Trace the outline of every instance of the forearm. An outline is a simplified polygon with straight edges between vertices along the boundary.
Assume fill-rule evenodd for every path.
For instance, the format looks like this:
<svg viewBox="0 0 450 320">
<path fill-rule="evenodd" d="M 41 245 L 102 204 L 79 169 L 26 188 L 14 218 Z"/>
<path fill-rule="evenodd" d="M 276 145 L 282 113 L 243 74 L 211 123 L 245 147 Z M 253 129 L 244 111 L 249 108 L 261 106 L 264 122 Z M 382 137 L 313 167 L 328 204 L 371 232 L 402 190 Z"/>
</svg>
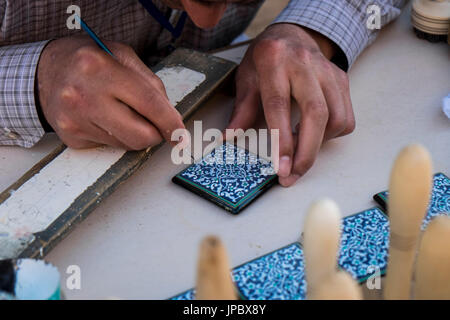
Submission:
<svg viewBox="0 0 450 320">
<path fill-rule="evenodd" d="M 36 109 L 35 89 L 36 75 L 37 67 L 41 53 L 48 41 L 1 47 L 0 54 L 0 145 L 15 145 L 25 147 L 31 147 L 41 139 L 45 132 L 40 122 L 38 113 Z"/>
<path fill-rule="evenodd" d="M 381 28 L 387 24 L 398 16 L 405 1 L 401 0 L 388 1 L 386 0 L 365 0 L 356 2 L 349 0 L 291 0 L 289 4 L 276 19 L 273 23 L 293 23 L 307 28 L 307 30 L 312 30 L 313 37 L 319 38 L 319 45 L 326 56 L 330 51 L 334 56 L 333 58 L 342 69 L 347 70 L 353 63 L 362 51 L 374 41 L 379 31 L 376 29 L 372 30 L 368 28 L 366 24 L 369 17 L 367 13 L 367 7 L 370 5 L 379 5 L 381 17 L 380 24 Z M 316 35 L 313 33 L 319 33 L 331 41 L 334 46 L 334 51 Z"/>
</svg>

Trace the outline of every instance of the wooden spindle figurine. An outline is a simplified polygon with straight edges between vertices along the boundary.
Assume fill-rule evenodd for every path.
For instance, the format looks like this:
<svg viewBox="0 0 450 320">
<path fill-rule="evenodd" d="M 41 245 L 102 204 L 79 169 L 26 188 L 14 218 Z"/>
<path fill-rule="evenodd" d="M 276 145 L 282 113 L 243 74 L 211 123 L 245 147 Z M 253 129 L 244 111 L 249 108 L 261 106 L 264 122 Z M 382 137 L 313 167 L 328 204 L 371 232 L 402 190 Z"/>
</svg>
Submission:
<svg viewBox="0 0 450 320">
<path fill-rule="evenodd" d="M 430 222 L 425 231 L 420 242 L 416 265 L 414 290 L 415 292 L 414 299 L 450 299 L 450 217 L 446 216 L 440 216 L 435 218 Z"/>
<path fill-rule="evenodd" d="M 385 299 L 410 299 L 411 289 L 412 272 L 417 245 L 417 240 L 420 232 L 420 228 L 426 212 L 430 198 L 432 183 L 432 165 L 430 156 L 426 149 L 419 145 L 411 145 L 402 150 L 395 161 L 394 165 L 391 172 L 389 188 L 388 211 L 390 226 L 390 240 L 389 257 L 386 275 L 386 282 L 384 292 Z"/>
<path fill-rule="evenodd" d="M 230 269 L 226 249 L 218 237 L 210 236 L 204 239 L 201 243 L 198 264 L 197 275 L 196 298 L 198 300 L 237 300 L 236 290 L 232 281 L 230 273 Z"/>
<path fill-rule="evenodd" d="M 351 275 L 344 271 L 338 271 L 319 282 L 316 286 L 312 294 L 308 295 L 308 299 L 315 300 L 362 300 L 362 292 L 361 288 L 355 280 L 351 276 Z"/>
<path fill-rule="evenodd" d="M 339 247 L 340 233 L 340 221 L 341 215 L 338 207 L 333 200 L 323 199 L 312 204 L 305 219 L 303 237 L 303 244 L 305 263 L 305 273 L 307 285 L 308 298 L 316 289 L 322 280 L 330 277 L 336 272 L 337 266 L 337 255 Z"/>
</svg>

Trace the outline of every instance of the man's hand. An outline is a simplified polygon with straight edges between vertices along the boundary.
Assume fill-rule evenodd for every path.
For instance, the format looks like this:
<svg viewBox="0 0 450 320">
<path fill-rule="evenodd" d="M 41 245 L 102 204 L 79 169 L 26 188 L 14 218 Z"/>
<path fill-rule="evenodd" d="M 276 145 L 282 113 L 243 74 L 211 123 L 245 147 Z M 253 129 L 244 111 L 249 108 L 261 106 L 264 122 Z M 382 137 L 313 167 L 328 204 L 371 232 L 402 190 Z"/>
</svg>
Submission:
<svg viewBox="0 0 450 320">
<path fill-rule="evenodd" d="M 147 68 L 130 47 L 116 43 L 107 43 L 117 60 L 101 50 L 89 37 L 69 37 L 50 42 L 43 52 L 38 67 L 38 82 L 39 98 L 44 116 L 58 135 L 67 146 L 75 148 L 86 148 L 104 144 L 134 150 L 139 150 L 160 143 L 164 137 L 169 142 L 173 130 L 184 127 L 181 116 L 169 102 L 162 81 Z"/>
<path fill-rule="evenodd" d="M 250 46 L 237 72 L 236 81 L 237 94 L 234 111 L 228 128 L 245 130 L 254 124 L 261 104 L 269 129 L 279 129 L 280 137 L 279 169 L 278 174 L 280 183 L 284 186 L 290 186 L 312 166 L 323 141 L 351 133 L 356 126 L 350 96 L 347 74 L 329 61 L 334 51 L 333 43 L 317 33 L 292 24 L 275 24 L 266 29 Z M 301 119 L 296 132 L 292 134 L 291 121 L 291 97 L 297 102 L 301 113 Z"/>
</svg>

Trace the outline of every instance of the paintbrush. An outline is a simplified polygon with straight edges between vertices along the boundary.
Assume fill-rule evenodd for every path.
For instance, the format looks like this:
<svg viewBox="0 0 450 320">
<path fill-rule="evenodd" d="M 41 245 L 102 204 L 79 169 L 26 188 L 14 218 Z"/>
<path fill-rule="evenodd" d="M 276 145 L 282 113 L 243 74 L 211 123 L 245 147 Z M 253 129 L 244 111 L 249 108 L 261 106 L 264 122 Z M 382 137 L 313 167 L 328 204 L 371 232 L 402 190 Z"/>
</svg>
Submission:
<svg viewBox="0 0 450 320">
<path fill-rule="evenodd" d="M 112 52 L 100 39 L 95 33 L 86 23 L 82 18 L 77 15 L 75 15 L 76 20 L 80 23 L 80 25 L 84 31 L 88 34 L 101 49 L 106 52 L 114 58 L 115 58 L 114 54 Z"/>
</svg>

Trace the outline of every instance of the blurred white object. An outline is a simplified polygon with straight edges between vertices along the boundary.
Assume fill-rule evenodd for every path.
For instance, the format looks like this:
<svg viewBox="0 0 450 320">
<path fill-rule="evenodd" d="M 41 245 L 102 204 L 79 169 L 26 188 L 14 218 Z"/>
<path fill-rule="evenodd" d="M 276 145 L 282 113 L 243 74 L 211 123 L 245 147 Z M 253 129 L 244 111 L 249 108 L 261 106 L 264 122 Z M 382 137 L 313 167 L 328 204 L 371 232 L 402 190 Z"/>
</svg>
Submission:
<svg viewBox="0 0 450 320">
<path fill-rule="evenodd" d="M 17 266 L 15 290 L 16 298 L 20 300 L 60 300 L 60 275 L 56 267 L 42 260 L 26 259 L 19 259 L 17 262 Z"/>
<path fill-rule="evenodd" d="M 442 103 L 443 112 L 444 112 L 446 116 L 450 119 L 450 94 L 447 95 L 447 96 L 443 98 Z"/>
</svg>

